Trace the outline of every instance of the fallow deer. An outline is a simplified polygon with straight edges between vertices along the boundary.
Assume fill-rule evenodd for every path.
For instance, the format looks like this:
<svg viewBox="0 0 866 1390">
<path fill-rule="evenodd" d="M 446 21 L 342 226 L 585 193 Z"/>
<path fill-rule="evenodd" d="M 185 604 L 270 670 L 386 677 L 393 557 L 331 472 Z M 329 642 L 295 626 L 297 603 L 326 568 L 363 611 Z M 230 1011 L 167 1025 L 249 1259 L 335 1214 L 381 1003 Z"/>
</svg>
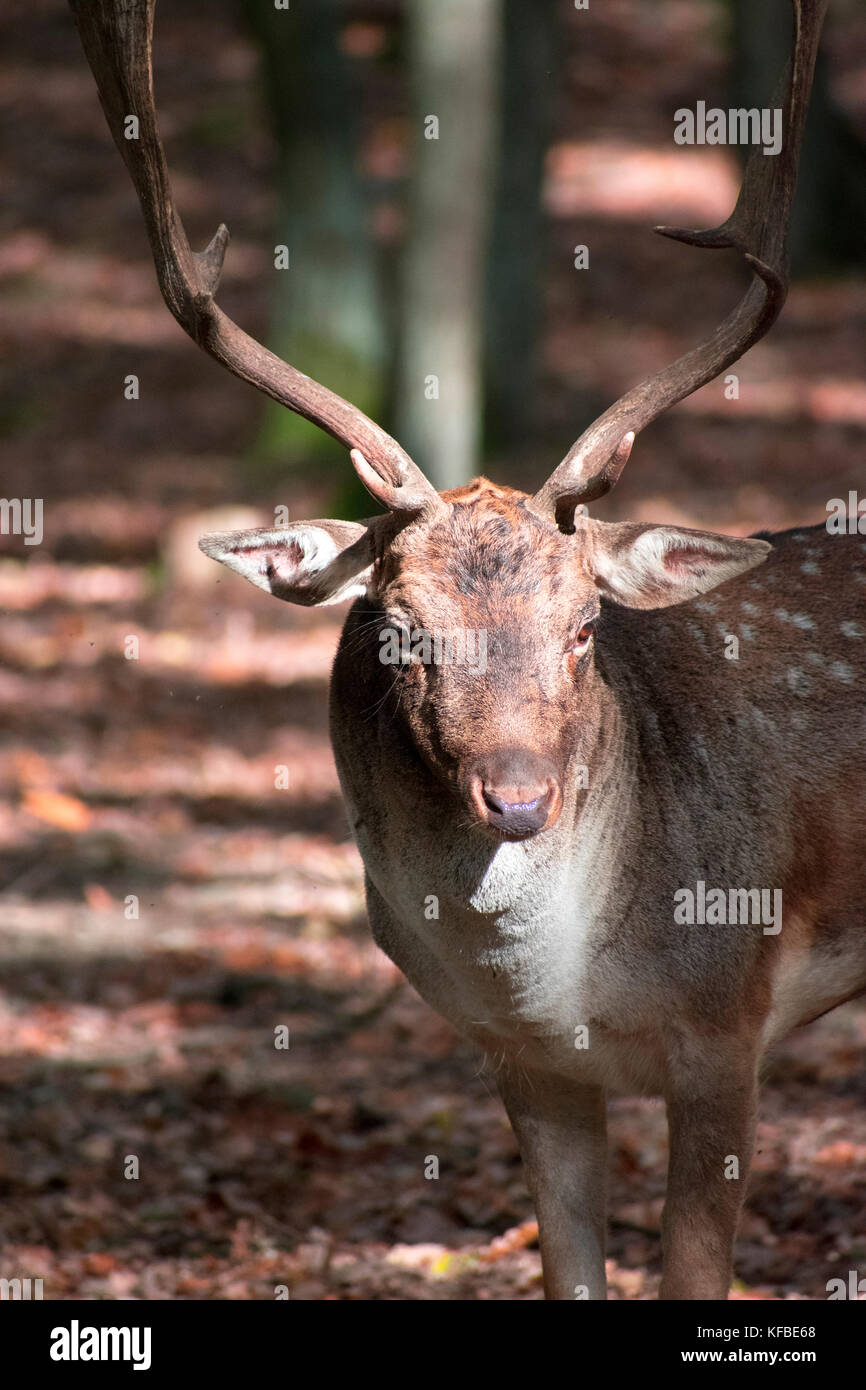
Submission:
<svg viewBox="0 0 866 1390">
<path fill-rule="evenodd" d="M 233 373 L 322 427 L 350 450 L 355 470 L 385 513 L 359 524 L 327 520 L 204 538 L 202 549 L 273 596 L 306 606 L 352 601 L 332 673 L 331 732 L 339 776 L 366 871 L 367 906 L 375 938 L 428 1002 L 495 1059 L 495 1077 L 520 1146 L 538 1217 L 546 1296 L 605 1298 L 605 1095 L 611 1089 L 664 1096 L 671 1135 L 661 1298 L 726 1298 L 755 1125 L 759 1062 L 772 1041 L 866 989 L 866 727 L 861 686 L 866 648 L 866 544 L 821 527 L 747 540 L 665 525 L 604 523 L 585 511 L 618 481 L 636 434 L 669 407 L 721 373 L 772 326 L 788 291 L 785 246 L 805 114 L 826 0 L 793 0 L 794 54 L 782 88 L 783 146 L 777 156 L 751 152 L 734 213 L 714 231 L 656 230 L 699 248 L 737 248 L 754 274 L 743 301 L 704 343 L 629 392 L 588 428 L 535 496 L 483 481 L 439 495 L 400 446 L 358 410 L 248 338 L 213 302 L 229 233 L 222 226 L 204 253 L 192 253 L 175 207 L 155 115 L 150 56 L 154 0 L 71 0 L 109 125 L 138 192 L 165 302 L 189 336 Z M 675 906 L 690 891 L 750 902 L 781 893 L 782 917 L 684 919 Z M 430 662 L 413 649 L 417 634 L 485 633 L 485 662 Z M 397 664 L 382 661 L 383 638 L 403 637 Z M 138 115 L 138 139 L 123 137 L 127 113 Z M 739 640 L 740 660 L 725 659 L 728 636 Z"/>
</svg>

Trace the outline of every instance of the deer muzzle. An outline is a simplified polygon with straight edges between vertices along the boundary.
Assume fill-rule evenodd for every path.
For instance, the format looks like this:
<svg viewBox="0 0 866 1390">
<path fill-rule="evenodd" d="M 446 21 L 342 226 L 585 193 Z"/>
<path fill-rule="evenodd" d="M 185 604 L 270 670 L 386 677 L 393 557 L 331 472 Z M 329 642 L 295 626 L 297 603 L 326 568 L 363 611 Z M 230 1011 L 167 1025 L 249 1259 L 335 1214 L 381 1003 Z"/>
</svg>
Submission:
<svg viewBox="0 0 866 1390">
<path fill-rule="evenodd" d="M 550 760 L 523 749 L 500 749 L 477 761 L 470 773 L 469 792 L 472 805 L 481 822 L 504 839 L 515 840 L 530 838 L 554 824 L 560 813 L 562 802 L 561 786 L 556 770 Z"/>
</svg>

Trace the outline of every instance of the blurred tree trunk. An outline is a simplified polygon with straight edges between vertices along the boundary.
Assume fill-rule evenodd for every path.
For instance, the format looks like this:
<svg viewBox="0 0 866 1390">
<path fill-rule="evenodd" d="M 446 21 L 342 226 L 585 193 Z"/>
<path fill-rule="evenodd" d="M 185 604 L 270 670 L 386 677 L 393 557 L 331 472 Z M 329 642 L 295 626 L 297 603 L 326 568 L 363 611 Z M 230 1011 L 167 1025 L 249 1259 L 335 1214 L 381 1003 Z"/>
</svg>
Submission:
<svg viewBox="0 0 866 1390">
<path fill-rule="evenodd" d="M 490 228 L 494 187 L 494 147 L 498 121 L 499 51 L 502 0 L 411 0 L 407 10 L 409 59 L 416 142 L 410 198 L 410 226 L 404 254 L 399 313 L 399 359 L 397 372 L 396 435 L 440 489 L 461 485 L 479 470 L 482 430 L 483 381 L 482 354 L 486 251 Z"/>
<path fill-rule="evenodd" d="M 277 216 L 274 243 L 289 248 L 290 268 L 273 271 L 271 325 L 268 343 L 272 350 L 374 416 L 381 413 L 387 368 L 383 320 L 376 273 L 375 250 L 368 232 L 358 166 L 358 100 L 350 61 L 339 49 L 342 0 L 317 0 L 278 11 L 270 0 L 240 0 L 243 15 L 260 48 L 268 109 L 277 148 Z M 311 455 L 341 457 L 344 451 L 313 425 L 281 407 L 267 403 L 257 452 L 265 458 L 290 463 Z"/>
<path fill-rule="evenodd" d="M 793 274 L 805 274 L 866 264 L 866 149 L 832 98 L 826 58 L 819 53 L 801 157 L 799 181 L 789 244 Z M 732 41 L 731 104 L 736 107 L 769 106 L 777 82 L 791 51 L 791 6 L 789 0 L 731 0 Z"/>
<path fill-rule="evenodd" d="M 504 0 L 501 132 L 497 154 L 498 164 L 494 214 L 488 260 L 485 341 L 486 434 L 492 442 L 506 446 L 525 439 L 532 430 L 537 337 L 541 300 L 539 277 L 543 216 L 542 197 L 544 162 L 550 136 L 555 61 L 556 0 Z"/>
</svg>

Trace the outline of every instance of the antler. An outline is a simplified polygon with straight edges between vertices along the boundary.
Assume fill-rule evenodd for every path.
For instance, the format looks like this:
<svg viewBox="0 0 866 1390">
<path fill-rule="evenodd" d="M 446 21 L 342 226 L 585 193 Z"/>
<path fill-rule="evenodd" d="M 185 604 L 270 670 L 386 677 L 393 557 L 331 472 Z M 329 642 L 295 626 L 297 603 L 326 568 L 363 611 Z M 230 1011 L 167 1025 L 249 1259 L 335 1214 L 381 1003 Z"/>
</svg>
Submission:
<svg viewBox="0 0 866 1390">
<path fill-rule="evenodd" d="M 443 505 L 434 488 L 397 442 L 356 407 L 271 353 L 234 323 L 214 302 L 229 236 L 227 226 L 221 225 L 204 252 L 192 252 L 174 202 L 155 110 L 151 58 L 155 0 L 69 0 L 111 133 L 129 172 L 140 201 L 163 299 L 182 328 L 202 349 L 237 376 L 315 424 L 353 451 L 353 462 L 366 486 L 381 503 L 397 511 L 422 512 Z M 131 115 L 138 120 L 137 138 L 127 138 L 125 127 Z"/>
<path fill-rule="evenodd" d="M 553 516 L 564 530 L 572 527 L 575 507 L 601 497 L 616 484 L 625 466 L 636 434 L 671 406 L 720 374 L 768 331 L 784 304 L 788 287 L 786 242 L 797 175 L 800 147 L 820 34 L 828 0 L 792 0 L 794 23 L 793 53 L 783 86 L 782 111 L 783 149 L 775 156 L 765 155 L 758 146 L 749 154 L 737 203 L 727 222 L 712 230 L 696 231 L 671 227 L 655 227 L 659 234 L 702 248 L 736 248 L 742 255 L 756 276 L 740 303 L 707 340 L 629 391 L 588 427 L 529 505 L 540 515 Z"/>
</svg>

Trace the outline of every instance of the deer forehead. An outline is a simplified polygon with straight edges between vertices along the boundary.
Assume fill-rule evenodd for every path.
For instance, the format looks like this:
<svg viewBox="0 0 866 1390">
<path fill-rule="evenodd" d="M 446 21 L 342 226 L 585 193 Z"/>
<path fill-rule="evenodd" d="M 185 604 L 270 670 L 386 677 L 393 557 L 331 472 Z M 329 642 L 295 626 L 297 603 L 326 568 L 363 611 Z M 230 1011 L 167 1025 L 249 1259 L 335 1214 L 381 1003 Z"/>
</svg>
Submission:
<svg viewBox="0 0 866 1390">
<path fill-rule="evenodd" d="M 500 622 L 528 619 L 530 605 L 536 616 L 545 603 L 562 610 L 564 618 L 592 594 L 594 587 L 588 571 L 585 542 L 579 534 L 567 535 L 533 515 L 525 506 L 526 494 L 479 479 L 467 487 L 442 494 L 449 508 L 430 520 L 421 520 L 398 531 L 383 556 L 379 589 L 393 601 L 440 610 L 455 617 L 477 608 L 493 609 Z"/>
</svg>

